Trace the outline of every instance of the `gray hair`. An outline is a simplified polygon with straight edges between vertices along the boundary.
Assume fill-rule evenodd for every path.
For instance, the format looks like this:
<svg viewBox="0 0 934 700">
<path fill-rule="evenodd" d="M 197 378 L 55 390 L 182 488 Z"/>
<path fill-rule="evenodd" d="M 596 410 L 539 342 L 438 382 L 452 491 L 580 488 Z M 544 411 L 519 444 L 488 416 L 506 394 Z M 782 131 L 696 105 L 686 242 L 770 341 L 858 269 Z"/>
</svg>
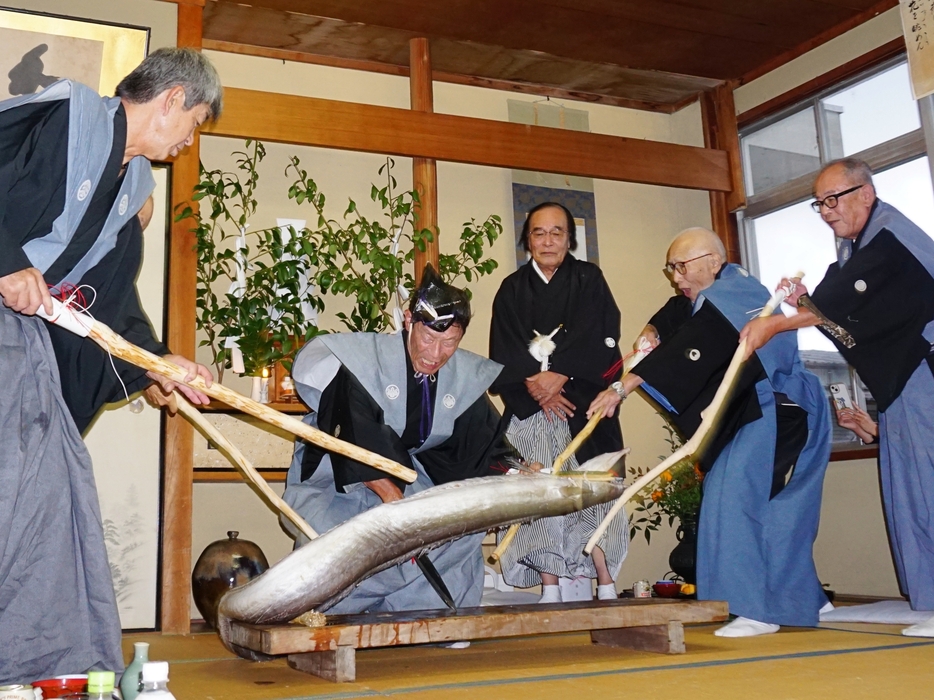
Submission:
<svg viewBox="0 0 934 700">
<path fill-rule="evenodd" d="M 208 106 L 208 119 L 216 121 L 221 114 L 223 90 L 218 73 L 210 62 L 201 52 L 188 48 L 161 48 L 146 57 L 138 67 L 121 81 L 116 89 L 116 94 L 132 103 L 139 104 L 150 102 L 163 92 L 177 86 L 184 88 L 185 94 L 184 109 L 189 110 L 201 104 Z"/>
<path fill-rule="evenodd" d="M 841 167 L 848 179 L 856 185 L 869 185 L 875 187 L 872 178 L 873 173 L 869 165 L 864 161 L 860 159 L 852 157 L 848 157 L 831 161 L 821 168 L 819 176 L 832 167 Z"/>
</svg>

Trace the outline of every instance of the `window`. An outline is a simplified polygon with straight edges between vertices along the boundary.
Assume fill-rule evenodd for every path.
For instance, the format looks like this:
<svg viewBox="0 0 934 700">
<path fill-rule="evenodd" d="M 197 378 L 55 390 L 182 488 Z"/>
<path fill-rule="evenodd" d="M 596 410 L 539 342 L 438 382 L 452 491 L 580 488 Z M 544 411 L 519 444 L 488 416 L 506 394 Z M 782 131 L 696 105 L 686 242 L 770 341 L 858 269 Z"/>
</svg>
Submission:
<svg viewBox="0 0 934 700">
<path fill-rule="evenodd" d="M 934 232 L 934 193 L 921 116 L 911 93 L 907 65 L 902 57 L 840 84 L 741 131 L 741 143 L 749 206 L 740 216 L 745 265 L 771 290 L 781 278 L 799 271 L 805 272 L 805 283 L 811 290 L 821 281 L 828 266 L 836 260 L 836 243 L 832 232 L 811 208 L 813 182 L 822 164 L 841 157 L 854 156 L 865 160 L 874 169 L 874 181 L 879 198 L 892 204 L 930 234 Z M 846 383 L 857 402 L 875 417 L 875 403 L 863 384 L 826 337 L 815 328 L 798 330 L 801 355 L 807 367 L 817 374 L 828 393 L 830 383 Z M 834 446 L 859 445 L 858 437 L 834 424 Z"/>
</svg>

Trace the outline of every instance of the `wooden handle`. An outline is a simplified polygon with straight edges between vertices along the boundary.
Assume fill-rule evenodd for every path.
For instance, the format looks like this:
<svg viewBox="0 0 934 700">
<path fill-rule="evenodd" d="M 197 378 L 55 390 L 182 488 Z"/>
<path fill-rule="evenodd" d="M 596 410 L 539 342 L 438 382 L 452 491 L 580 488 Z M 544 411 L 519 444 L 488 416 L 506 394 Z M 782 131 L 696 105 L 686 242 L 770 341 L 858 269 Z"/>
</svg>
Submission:
<svg viewBox="0 0 934 700">
<path fill-rule="evenodd" d="M 510 526 L 500 543 L 491 554 L 489 558 L 489 562 L 494 564 L 499 561 L 499 560 L 517 534 L 520 524 L 517 523 Z"/>
<path fill-rule="evenodd" d="M 558 474 L 562 471 L 567 471 L 562 468 L 565 463 L 577 450 L 590 435 L 603 417 L 601 414 L 594 414 L 588 422 L 559 455 L 554 462 L 552 470 L 554 474 Z"/>
<path fill-rule="evenodd" d="M 734 388 L 745 360 L 747 343 L 745 337 L 739 344 L 717 391 L 709 406 L 703 411 L 701 424 L 687 443 L 657 466 L 638 479 L 626 489 L 607 514 L 588 541 L 584 551 L 588 556 L 593 550 L 613 519 L 629 500 L 668 469 L 683 461 L 696 461 L 696 456 L 706 445 L 708 436 L 712 437 L 713 430 L 722 417 L 722 413 Z M 787 294 L 784 290 L 778 290 L 758 315 L 759 318 L 770 316 Z M 796 276 L 800 279 L 805 273 L 799 272 Z"/>
<path fill-rule="evenodd" d="M 155 372 L 224 402 L 231 406 L 287 431 L 323 448 L 338 453 L 387 473 L 411 484 L 417 477 L 416 472 L 382 456 L 333 437 L 298 420 L 248 398 L 218 383 L 213 383 L 209 388 L 200 376 L 186 382 L 187 371 L 179 366 L 153 354 L 128 342 L 105 325 L 95 321 L 90 330 L 89 336 L 111 354 L 139 367 Z"/>
<path fill-rule="evenodd" d="M 176 390 L 175 395 L 178 411 L 219 448 L 223 451 L 247 481 L 255 485 L 272 506 L 294 524 L 296 528 L 310 540 L 316 539 L 318 535 L 304 519 L 298 514 L 280 497 L 270 488 L 268 484 L 235 445 L 231 442 Z"/>
</svg>

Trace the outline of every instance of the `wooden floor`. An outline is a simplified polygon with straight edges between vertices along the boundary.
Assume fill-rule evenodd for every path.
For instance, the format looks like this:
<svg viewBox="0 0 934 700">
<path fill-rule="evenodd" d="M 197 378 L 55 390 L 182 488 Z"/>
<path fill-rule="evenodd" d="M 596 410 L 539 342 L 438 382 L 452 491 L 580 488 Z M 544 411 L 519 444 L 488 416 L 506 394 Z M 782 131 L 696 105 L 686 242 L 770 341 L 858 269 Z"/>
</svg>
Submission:
<svg viewBox="0 0 934 700">
<path fill-rule="evenodd" d="M 668 656 L 592 645 L 588 634 L 565 634 L 475 642 L 465 651 L 423 646 L 360 651 L 357 656 L 357 681 L 339 685 L 290 669 L 284 660 L 255 664 L 230 655 L 212 633 L 181 636 L 138 634 L 124 636 L 125 657 L 130 658 L 134 640 L 151 643 L 150 659 L 170 661 L 170 688 L 179 700 L 194 699 L 326 700 L 363 697 L 417 698 L 421 700 L 536 698 L 542 700 L 602 700 L 608 698 L 718 700 L 759 698 L 824 699 L 934 698 L 934 639 L 901 637 L 899 626 L 840 624 L 812 629 L 785 628 L 777 634 L 748 639 L 720 639 L 711 634 L 717 625 L 685 626 L 686 655 Z"/>
</svg>

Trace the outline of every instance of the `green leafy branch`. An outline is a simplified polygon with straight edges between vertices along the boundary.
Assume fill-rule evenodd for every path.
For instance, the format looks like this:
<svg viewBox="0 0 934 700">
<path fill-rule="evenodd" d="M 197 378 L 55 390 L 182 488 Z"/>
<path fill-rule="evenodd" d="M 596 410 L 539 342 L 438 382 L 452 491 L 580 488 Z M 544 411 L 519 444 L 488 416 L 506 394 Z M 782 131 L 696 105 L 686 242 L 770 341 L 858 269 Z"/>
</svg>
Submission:
<svg viewBox="0 0 934 700">
<path fill-rule="evenodd" d="M 281 360 L 287 364 L 296 347 L 296 338 L 307 339 L 320 332 L 311 320 L 305 317 L 302 305 L 303 298 L 319 311 L 324 307 L 319 296 L 303 294 L 300 288 L 302 272 L 308 270 L 301 233 L 291 228 L 288 242 L 279 228 L 248 231 L 248 223 L 258 206 L 255 193 L 259 178 L 258 167 L 266 153 L 262 142 L 246 140 L 246 150 L 234 152 L 237 172 L 201 169 L 201 179 L 194 189 L 192 200 L 200 202 L 198 215 L 187 205 L 176 215 L 176 220 L 194 219 L 197 252 L 196 325 L 206 335 L 201 345 L 210 347 L 216 372 L 220 380 L 231 359 L 231 349 L 226 347 L 228 339 L 236 339 L 243 354 L 245 372 L 250 375 Z M 238 289 L 238 260 L 241 266 L 242 290 Z M 225 284 L 229 290 L 217 293 Z"/>
<path fill-rule="evenodd" d="M 380 218 L 371 219 L 361 213 L 353 199 L 349 200 L 343 216 L 343 225 L 325 215 L 326 198 L 316 183 L 302 167 L 298 157 L 293 156 L 285 171 L 296 178 L 289 190 L 289 197 L 300 204 L 308 203 L 315 209 L 317 224 L 314 230 L 309 229 L 305 252 L 316 270 L 315 281 L 323 293 L 329 292 L 353 299 L 354 305 L 349 315 L 341 312 L 336 315 L 349 330 L 379 332 L 389 328 L 393 321 L 391 310 L 393 297 L 401 287 L 410 293 L 414 288 L 414 277 L 410 271 L 417 250 L 423 252 L 434 239 L 433 231 L 425 228 L 415 229 L 415 212 L 420 203 L 417 191 L 400 191 L 392 172 L 394 161 L 388 158 L 377 173 L 385 179 L 383 186 L 371 185 L 370 200 L 380 205 Z M 462 276 L 469 282 L 493 271 L 498 264 L 491 258 L 484 258 L 484 244 L 491 245 L 502 232 L 501 219 L 493 214 L 479 225 L 473 220 L 464 224 L 457 253 L 439 256 L 439 272 L 446 281 L 453 282 Z"/>
</svg>

